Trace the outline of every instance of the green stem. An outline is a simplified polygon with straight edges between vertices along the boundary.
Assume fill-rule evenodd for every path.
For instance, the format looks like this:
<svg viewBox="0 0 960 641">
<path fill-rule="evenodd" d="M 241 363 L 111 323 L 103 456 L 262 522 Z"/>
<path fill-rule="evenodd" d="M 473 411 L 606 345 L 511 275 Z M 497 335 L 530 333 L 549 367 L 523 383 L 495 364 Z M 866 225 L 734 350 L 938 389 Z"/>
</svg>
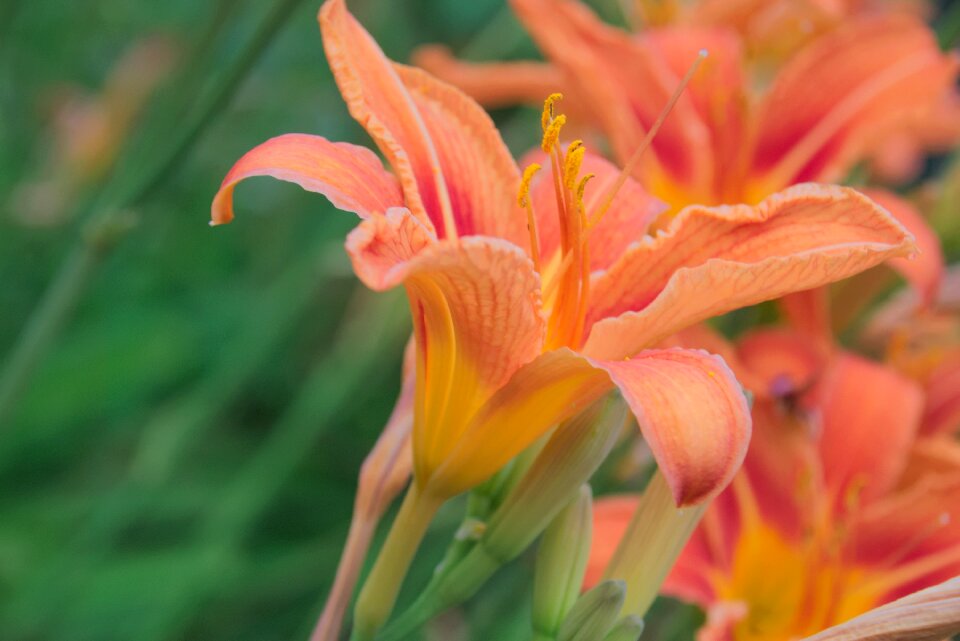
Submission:
<svg viewBox="0 0 960 641">
<path fill-rule="evenodd" d="M 275 4 L 239 57 L 222 77 L 194 119 L 180 129 L 178 139 L 161 158 L 150 173 L 113 206 L 106 206 L 85 227 L 86 231 L 71 250 L 27 321 L 19 339 L 8 356 L 0 377 L 0 430 L 7 426 L 18 401 L 37 367 L 51 347 L 70 314 L 93 279 L 98 267 L 133 227 L 121 224 L 125 217 L 124 208 L 141 202 L 163 181 L 200 138 L 199 133 L 229 102 L 256 61 L 294 9 L 303 0 L 276 0 Z M 111 230 L 110 243 L 97 242 L 101 228 Z"/>
<path fill-rule="evenodd" d="M 371 641 L 389 617 L 408 569 L 427 529 L 442 501 L 436 497 L 422 493 L 414 482 L 408 491 L 387 538 L 370 573 L 359 595 L 355 608 L 355 622 L 351 637 L 352 641 Z"/>
<path fill-rule="evenodd" d="M 627 591 L 622 613 L 643 618 L 651 605 L 668 573 L 699 522 L 709 502 L 694 506 L 681 508 L 676 507 L 673 495 L 661 472 L 657 471 L 648 484 L 626 532 L 604 574 L 604 579 L 623 579 L 626 583 Z"/>
</svg>

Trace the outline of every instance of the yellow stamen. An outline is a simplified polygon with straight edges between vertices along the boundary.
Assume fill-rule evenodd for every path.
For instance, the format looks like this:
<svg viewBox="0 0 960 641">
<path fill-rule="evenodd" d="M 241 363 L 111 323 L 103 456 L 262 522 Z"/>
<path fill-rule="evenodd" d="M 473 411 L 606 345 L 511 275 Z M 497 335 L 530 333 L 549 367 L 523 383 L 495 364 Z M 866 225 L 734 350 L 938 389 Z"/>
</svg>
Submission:
<svg viewBox="0 0 960 641">
<path fill-rule="evenodd" d="M 552 119 L 545 129 L 541 145 L 544 152 L 549 153 L 556 145 L 559 138 L 560 132 L 566 121 L 565 115 L 561 114 Z"/>
<path fill-rule="evenodd" d="M 587 183 L 594 178 L 595 178 L 595 174 L 591 173 L 585 175 L 580 181 L 576 188 L 576 196 L 578 205 L 582 210 L 583 206 L 584 194 Z"/>
<path fill-rule="evenodd" d="M 544 103 L 541 120 L 542 129 L 545 134 L 554 117 L 554 104 L 562 99 L 563 97 L 561 93 L 551 93 L 546 99 Z"/>
<path fill-rule="evenodd" d="M 574 140 L 568 147 L 564 165 L 564 184 L 567 189 L 574 190 L 585 153 L 585 148 L 581 140 Z"/>
<path fill-rule="evenodd" d="M 520 207 L 527 207 L 530 203 L 529 199 L 530 195 L 530 188 L 531 182 L 536 173 L 541 169 L 541 164 L 533 163 L 524 170 L 518 193 L 518 203 Z"/>
</svg>

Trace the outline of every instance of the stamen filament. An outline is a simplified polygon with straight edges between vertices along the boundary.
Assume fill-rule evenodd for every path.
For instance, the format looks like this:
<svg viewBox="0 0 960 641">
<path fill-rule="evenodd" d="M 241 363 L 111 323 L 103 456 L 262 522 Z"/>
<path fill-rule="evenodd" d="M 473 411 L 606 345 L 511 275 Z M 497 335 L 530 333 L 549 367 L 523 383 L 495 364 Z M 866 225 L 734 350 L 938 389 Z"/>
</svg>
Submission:
<svg viewBox="0 0 960 641">
<path fill-rule="evenodd" d="M 540 256 L 540 244 L 538 230 L 535 216 L 530 198 L 530 188 L 531 182 L 535 174 L 541 169 L 541 165 L 533 163 L 524 170 L 518 197 L 518 202 L 519 206 L 525 209 L 527 214 L 527 226 L 530 239 L 530 251 L 535 270 L 542 275 Z"/>
<path fill-rule="evenodd" d="M 644 153 L 649 147 L 656 135 L 704 60 L 709 53 L 703 48 L 683 77 L 666 105 L 636 150 L 626 164 L 617 179 L 610 188 L 601 206 L 594 214 L 589 223 L 589 227 L 593 228 L 603 217 L 611 205 L 616 195 L 626 181 L 628 177 L 632 175 Z"/>
</svg>

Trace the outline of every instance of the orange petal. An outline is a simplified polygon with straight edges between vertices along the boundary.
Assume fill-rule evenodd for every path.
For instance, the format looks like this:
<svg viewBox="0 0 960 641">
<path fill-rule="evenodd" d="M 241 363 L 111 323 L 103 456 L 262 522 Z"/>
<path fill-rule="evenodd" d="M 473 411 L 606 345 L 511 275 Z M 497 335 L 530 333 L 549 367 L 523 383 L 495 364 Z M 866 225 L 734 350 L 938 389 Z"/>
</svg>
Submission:
<svg viewBox="0 0 960 641">
<path fill-rule="evenodd" d="M 912 259 L 896 258 L 889 261 L 889 265 L 900 273 L 918 293 L 924 304 L 930 304 L 934 302 L 939 290 L 944 270 L 944 261 L 940 242 L 936 233 L 920 212 L 910 203 L 889 191 L 878 189 L 862 190 L 867 196 L 886 209 L 915 236 L 919 254 Z"/>
<path fill-rule="evenodd" d="M 886 212 L 854 190 L 830 186 L 798 185 L 771 197 L 754 207 L 744 205 L 712 208 L 690 207 L 678 214 L 666 232 L 633 247 L 609 270 L 594 280 L 588 321 L 593 325 L 584 349 L 591 356 L 620 359 L 696 322 L 738 308 L 842 279 L 913 249 L 909 233 Z"/>
<path fill-rule="evenodd" d="M 557 424 L 578 413 L 611 389 L 609 378 L 594 368 L 583 358 L 567 349 L 562 349 L 545 353 L 519 369 L 508 382 L 491 397 L 461 434 L 456 445 L 431 480 L 431 485 L 442 488 L 442 494 L 449 495 L 459 493 L 484 481 Z"/>
<path fill-rule="evenodd" d="M 528 61 L 481 63 L 462 61 L 453 57 L 448 48 L 440 45 L 429 45 L 416 48 L 411 57 L 412 63 L 430 73 L 441 80 L 457 87 L 486 108 L 508 107 L 524 104 L 541 106 L 545 98 L 555 92 L 565 93 L 565 79 L 558 69 L 547 63 Z M 571 96 L 565 96 L 564 111 L 568 113 Z"/>
<path fill-rule="evenodd" d="M 637 419 L 640 429 L 673 493 L 677 504 L 683 506 L 702 502 L 718 494 L 730 481 L 742 462 L 750 437 L 751 423 L 748 405 L 738 382 L 723 360 L 705 352 L 677 348 L 645 351 L 626 361 L 590 361 L 605 370 L 620 390 Z"/>
<path fill-rule="evenodd" d="M 960 351 L 954 350 L 948 356 L 930 375 L 925 384 L 926 396 L 922 429 L 923 433 L 928 435 L 960 433 Z"/>
<path fill-rule="evenodd" d="M 827 287 L 820 287 L 812 289 L 796 292 L 786 295 L 777 301 L 788 325 L 810 339 L 819 342 L 821 346 L 828 349 L 834 341 L 831 311 L 831 304 L 830 293 Z"/>
<path fill-rule="evenodd" d="M 678 349 L 645 351 L 629 361 L 602 361 L 587 359 L 565 348 L 544 354 L 522 368 L 490 400 L 460 437 L 456 448 L 434 478 L 446 488 L 462 490 L 483 481 L 561 420 L 567 419 L 611 388 L 611 382 L 617 385 L 637 419 L 679 506 L 702 502 L 724 488 L 742 460 L 750 433 L 749 409 L 738 383 L 720 358 L 702 352 Z"/>
<path fill-rule="evenodd" d="M 510 378 L 518 367 L 534 358 L 541 350 L 545 328 L 540 309 L 539 278 L 533 270 L 531 261 L 521 250 L 504 240 L 470 236 L 457 242 L 441 241 L 426 248 L 410 260 L 389 270 L 384 285 L 403 282 L 410 299 L 417 349 L 417 382 L 413 447 L 416 479 L 422 485 L 428 482 L 458 443 L 471 418 L 485 401 Z"/>
<path fill-rule="evenodd" d="M 815 344 L 803 335 L 787 329 L 765 329 L 748 333 L 738 341 L 738 354 L 740 363 L 750 372 L 752 383 L 757 386 L 748 388 L 760 398 L 785 398 L 801 394 L 811 387 L 825 366 L 825 355 Z"/>
<path fill-rule="evenodd" d="M 370 288 L 381 291 L 394 287 L 405 277 L 406 263 L 428 246 L 436 242 L 433 232 L 404 208 L 392 208 L 384 215 L 375 215 L 358 225 L 347 237 L 346 248 L 358 277 Z"/>
<path fill-rule="evenodd" d="M 957 62 L 940 51 L 933 33 L 922 21 L 907 15 L 861 18 L 830 32 L 807 46 L 780 71 L 766 97 L 760 111 L 755 155 L 753 163 L 754 171 L 763 176 L 761 195 L 793 183 L 813 180 L 826 181 L 840 180 L 877 137 L 896 127 L 915 112 L 938 100 L 953 86 Z"/>
<path fill-rule="evenodd" d="M 854 639 L 861 641 L 930 641 L 949 638 L 960 630 L 960 577 L 947 578 L 943 582 L 919 592 L 912 593 L 894 602 L 883 605 L 845 622 L 827 629 L 801 641 L 848 641 Z"/>
<path fill-rule="evenodd" d="M 915 383 L 902 377 L 893 370 L 850 354 L 842 354 L 824 376 L 818 395 L 822 422 L 822 430 L 818 446 L 827 483 L 842 506 L 847 501 L 868 501 L 882 495 L 894 487 L 905 467 L 910 446 L 918 431 L 923 405 L 922 391 Z"/>
<path fill-rule="evenodd" d="M 680 77 L 667 63 L 662 52 L 648 42 L 637 41 L 628 34 L 603 24 L 585 5 L 567 0 L 511 0 L 511 5 L 546 57 L 569 77 L 578 96 L 589 106 L 595 118 L 610 140 L 618 160 L 623 164 L 631 156 L 677 87 Z M 689 186 L 689 191 L 703 191 L 711 184 L 712 161 L 702 150 L 710 146 L 710 133 L 688 96 L 683 96 L 680 100 L 654 140 L 639 175 L 660 175 L 670 182 Z M 691 50 L 684 63 L 684 71 L 693 63 L 702 45 Z"/>
<path fill-rule="evenodd" d="M 809 530 L 816 515 L 825 513 L 826 509 L 822 464 L 817 453 L 812 422 L 803 412 L 787 403 L 768 400 L 756 400 L 752 410 L 754 425 L 753 435 L 743 468 L 757 508 L 764 521 L 775 525 L 778 532 L 795 541 L 800 541 Z"/>
<path fill-rule="evenodd" d="M 397 180 L 385 171 L 379 159 L 368 149 L 351 144 L 331 142 L 321 137 L 303 134 L 287 134 L 270 139 L 248 152 L 233 166 L 224 179 L 212 205 L 212 224 L 229 223 L 233 218 L 233 191 L 238 182 L 254 176 L 269 176 L 297 184 L 306 190 L 323 194 L 338 208 L 355 213 L 364 218 L 402 204 L 403 200 Z"/>
<path fill-rule="evenodd" d="M 863 566 L 881 567 L 885 570 L 874 580 L 880 583 L 873 588 L 893 598 L 960 574 L 960 475 L 924 477 L 907 489 L 895 493 L 866 507 L 849 525 L 851 529 L 851 540 L 856 542 L 853 561 Z"/>
<path fill-rule="evenodd" d="M 420 70 L 391 63 L 371 37 L 346 9 L 343 0 L 328 0 L 321 9 L 319 17 L 326 53 L 338 85 L 351 113 L 375 140 L 400 178 L 408 206 L 425 224 L 429 220 L 443 237 L 484 234 L 521 242 L 525 236 L 525 217 L 514 204 L 520 174 L 491 120 L 479 106 L 460 92 Z"/>
<path fill-rule="evenodd" d="M 665 204 L 649 195 L 635 180 L 629 178 L 618 191 L 607 211 L 590 233 L 589 250 L 592 270 L 605 269 L 614 263 L 629 245 L 642 239 L 651 223 L 668 208 Z M 536 216 L 542 264 L 547 266 L 560 248 L 560 216 L 558 212 L 554 186 L 549 169 L 543 169 L 535 176 L 531 186 L 530 198 Z M 588 151 L 585 155 L 581 167 L 581 175 L 594 174 L 594 178 L 586 185 L 584 204 L 588 219 L 597 210 L 620 175 L 620 170 L 604 158 Z M 524 156 L 524 164 L 536 163 L 549 168 L 550 161 L 544 152 L 538 150 Z"/>
</svg>

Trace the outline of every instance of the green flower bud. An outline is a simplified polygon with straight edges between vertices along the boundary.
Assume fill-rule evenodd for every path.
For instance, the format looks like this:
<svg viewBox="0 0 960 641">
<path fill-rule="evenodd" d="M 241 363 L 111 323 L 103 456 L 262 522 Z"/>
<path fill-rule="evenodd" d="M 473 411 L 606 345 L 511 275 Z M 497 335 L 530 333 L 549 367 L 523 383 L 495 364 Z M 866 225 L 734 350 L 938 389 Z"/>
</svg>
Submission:
<svg viewBox="0 0 960 641">
<path fill-rule="evenodd" d="M 545 638 L 555 638 L 564 618 L 576 601 L 582 586 L 591 544 L 592 530 L 592 493 L 589 485 L 585 484 L 580 487 L 575 499 L 552 521 L 542 537 L 537 555 L 533 592 L 532 622 L 535 632 Z"/>
<path fill-rule="evenodd" d="M 604 638 L 619 616 L 626 592 L 626 585 L 621 581 L 604 581 L 582 595 L 577 601 L 561 625 L 557 637 L 557 641 L 593 641 Z"/>
<path fill-rule="evenodd" d="M 604 574 L 604 578 L 625 580 L 627 587 L 627 594 L 624 609 L 625 613 L 643 617 L 656 597 L 663 582 L 702 516 L 709 501 L 690 507 L 678 508 L 671 491 L 662 475 L 658 470 L 649 482 L 629 526 Z"/>
<path fill-rule="evenodd" d="M 384 630 L 379 641 L 393 641 L 400 639 L 437 613 L 472 596 L 497 569 L 523 552 L 569 502 L 580 486 L 588 480 L 604 460 L 616 442 L 626 416 L 626 407 L 619 395 L 611 394 L 595 403 L 556 429 L 530 468 L 492 515 L 483 533 L 464 557 L 438 574 L 406 612 Z"/>
<path fill-rule="evenodd" d="M 603 641 L 638 641 L 644 629 L 644 620 L 634 615 L 629 615 L 619 621 L 607 635 Z"/>
</svg>

